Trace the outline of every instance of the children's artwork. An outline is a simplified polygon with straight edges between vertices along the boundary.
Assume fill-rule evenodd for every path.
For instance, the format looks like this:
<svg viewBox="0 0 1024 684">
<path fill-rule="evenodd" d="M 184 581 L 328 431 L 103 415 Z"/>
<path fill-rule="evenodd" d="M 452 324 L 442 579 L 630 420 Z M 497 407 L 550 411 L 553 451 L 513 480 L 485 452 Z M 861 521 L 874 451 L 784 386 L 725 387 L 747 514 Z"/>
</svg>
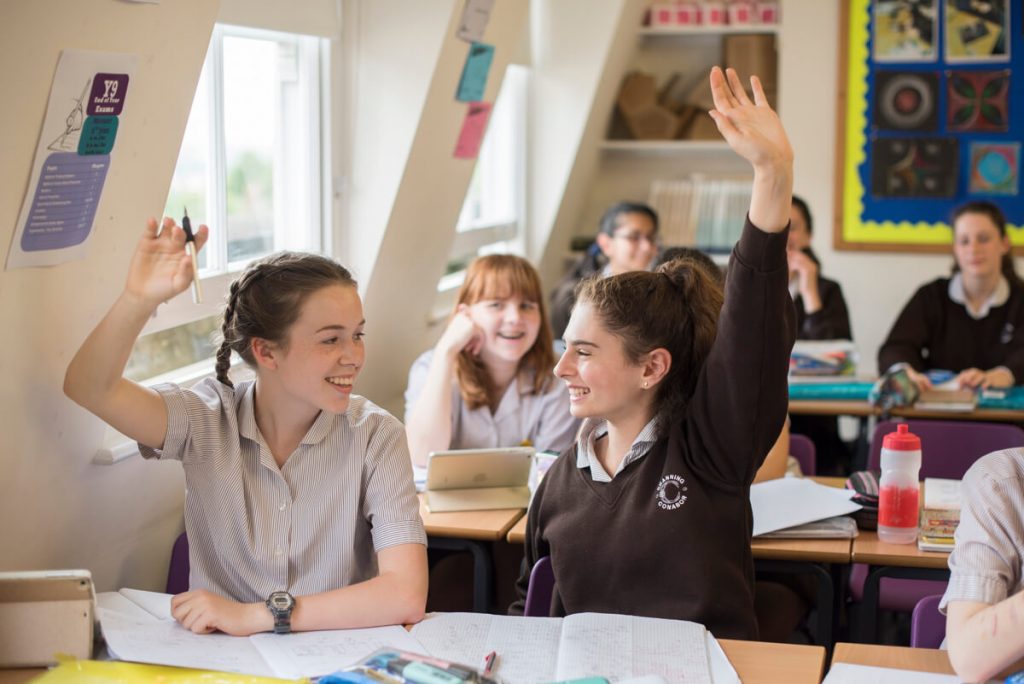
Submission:
<svg viewBox="0 0 1024 684">
<path fill-rule="evenodd" d="M 38 142 L 30 180 L 6 262 L 6 268 L 54 265 L 83 257 L 110 164 L 137 56 L 131 55 L 64 49 L 58 62 Z"/>
<path fill-rule="evenodd" d="M 878 71 L 876 75 L 876 91 L 874 111 L 874 123 L 876 128 L 882 130 L 928 132 L 935 132 L 938 128 L 938 75 L 933 72 Z"/>
<path fill-rule="evenodd" d="M 1024 35 L 1024 14 L 1020 0 L 841 0 L 840 43 L 847 47 L 842 54 L 838 96 L 842 121 L 837 145 L 834 244 L 838 249 L 948 253 L 954 236 L 948 220 L 956 206 L 975 199 L 994 199 L 1008 218 L 1007 232 L 1013 246 L 1024 246 L 1024 192 L 1019 191 L 1020 155 L 1024 140 L 1024 90 L 1010 80 L 1024 72 L 1024 51 L 1011 49 L 1011 37 Z"/>
<path fill-rule="evenodd" d="M 464 5 L 456 35 L 462 40 L 472 43 L 481 41 L 489 21 L 495 0 L 466 0 Z"/>
<path fill-rule="evenodd" d="M 1018 195 L 1019 188 L 1020 142 L 972 142 L 970 148 L 970 193 L 996 195 Z"/>
<path fill-rule="evenodd" d="M 483 99 L 489 71 L 494 55 L 494 46 L 481 43 L 473 43 L 469 49 L 457 89 L 456 100 L 466 102 L 476 102 Z"/>
<path fill-rule="evenodd" d="M 931 62 L 937 59 L 935 41 L 938 10 L 938 0 L 879 0 L 873 4 L 874 26 L 873 40 L 874 50 L 874 61 L 879 62 Z"/>
<path fill-rule="evenodd" d="M 1010 3 L 1005 0 L 945 0 L 945 59 L 947 63 L 986 61 L 1007 61 L 1010 55 Z"/>
<path fill-rule="evenodd" d="M 454 154 L 455 158 L 474 159 L 478 156 L 480 146 L 486 130 L 486 126 L 492 109 L 491 103 L 485 102 L 471 102 L 468 107 Z"/>
<path fill-rule="evenodd" d="M 884 138 L 874 140 L 872 144 L 873 161 L 872 178 L 872 192 L 876 197 L 933 198 L 950 197 L 956 194 L 957 140 L 943 138 Z"/>
<path fill-rule="evenodd" d="M 947 91 L 947 126 L 949 131 L 1007 131 L 1009 124 L 1009 100 L 1010 70 L 998 71 L 946 71 Z"/>
</svg>

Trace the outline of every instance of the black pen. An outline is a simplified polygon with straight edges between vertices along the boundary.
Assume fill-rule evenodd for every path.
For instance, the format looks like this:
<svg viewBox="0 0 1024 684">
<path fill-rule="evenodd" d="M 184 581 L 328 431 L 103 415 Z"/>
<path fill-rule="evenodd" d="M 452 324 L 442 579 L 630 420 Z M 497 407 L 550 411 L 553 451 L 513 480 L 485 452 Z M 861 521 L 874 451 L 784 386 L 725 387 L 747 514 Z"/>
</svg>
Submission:
<svg viewBox="0 0 1024 684">
<path fill-rule="evenodd" d="M 197 304 L 202 302 L 202 294 L 199 279 L 199 270 L 197 256 L 197 248 L 189 217 L 187 213 L 187 206 L 184 210 L 184 216 L 182 220 L 182 227 L 186 236 L 185 248 L 191 259 L 193 269 L 192 290 L 193 302 Z"/>
</svg>

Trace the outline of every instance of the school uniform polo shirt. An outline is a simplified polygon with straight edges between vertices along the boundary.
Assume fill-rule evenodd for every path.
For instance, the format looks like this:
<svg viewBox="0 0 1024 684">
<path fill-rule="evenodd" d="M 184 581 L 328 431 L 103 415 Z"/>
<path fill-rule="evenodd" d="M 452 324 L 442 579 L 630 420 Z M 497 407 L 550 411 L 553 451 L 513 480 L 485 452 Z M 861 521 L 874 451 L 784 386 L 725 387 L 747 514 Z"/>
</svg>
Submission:
<svg viewBox="0 0 1024 684">
<path fill-rule="evenodd" d="M 451 441 L 448 449 L 491 448 L 516 446 L 527 443 L 539 451 L 550 450 L 560 452 L 572 445 L 580 422 L 570 414 L 568 389 L 565 384 L 552 377 L 545 391 L 539 394 L 534 392 L 531 377 L 517 376 L 505 391 L 494 414 L 485 406 L 470 410 L 463 400 L 457 382 L 452 383 Z M 423 389 L 434 350 L 427 350 L 411 366 L 405 397 L 406 405 L 405 416 L 406 423 Z"/>
<path fill-rule="evenodd" d="M 950 601 L 965 601 L 994 604 L 1024 590 L 1024 573 L 1021 566 L 1024 561 L 1024 448 L 1014 448 L 991 453 L 976 461 L 964 476 L 961 487 L 961 518 L 955 534 L 955 546 L 949 558 L 950 579 L 939 608 L 944 614 Z"/>
<path fill-rule="evenodd" d="M 171 383 L 155 387 L 167 404 L 168 424 L 163 450 L 139 445 L 143 457 L 181 460 L 186 477 L 185 526 L 189 542 L 190 589 L 205 589 L 243 603 L 264 600 L 272 591 L 287 590 L 298 596 L 328 591 L 370 579 L 378 573 L 375 553 L 398 544 L 426 544 L 403 427 L 398 420 L 363 397 L 353 395 L 345 414 L 321 412 L 297 448 L 279 469 L 257 426 L 253 406 L 255 381 L 240 383 L 233 389 L 210 377 L 187 390 Z"/>
</svg>

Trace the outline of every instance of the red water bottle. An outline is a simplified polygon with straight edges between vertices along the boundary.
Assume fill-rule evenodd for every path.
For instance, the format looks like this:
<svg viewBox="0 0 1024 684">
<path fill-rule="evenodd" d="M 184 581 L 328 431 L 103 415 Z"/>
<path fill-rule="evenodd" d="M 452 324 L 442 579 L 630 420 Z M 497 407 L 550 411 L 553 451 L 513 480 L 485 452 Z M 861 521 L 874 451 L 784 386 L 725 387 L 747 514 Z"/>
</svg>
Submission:
<svg viewBox="0 0 1024 684">
<path fill-rule="evenodd" d="M 921 463 L 921 445 L 919 437 L 909 432 L 908 425 L 904 423 L 897 426 L 897 432 L 886 434 L 881 452 L 881 467 L 878 534 L 880 540 L 887 543 L 913 543 L 917 540 L 920 492 L 919 475 Z"/>
</svg>

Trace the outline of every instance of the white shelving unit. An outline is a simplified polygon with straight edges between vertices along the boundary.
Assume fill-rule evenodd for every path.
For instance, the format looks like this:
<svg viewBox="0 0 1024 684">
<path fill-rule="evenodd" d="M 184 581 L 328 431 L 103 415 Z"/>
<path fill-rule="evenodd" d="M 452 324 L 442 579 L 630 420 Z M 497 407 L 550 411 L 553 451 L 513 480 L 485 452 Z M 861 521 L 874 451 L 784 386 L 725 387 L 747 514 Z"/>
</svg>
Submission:
<svg viewBox="0 0 1024 684">
<path fill-rule="evenodd" d="M 599 146 L 604 152 L 612 152 L 646 154 L 674 154 L 700 152 L 713 152 L 732 153 L 731 149 L 725 141 L 698 140 L 606 140 Z"/>
<path fill-rule="evenodd" d="M 698 36 L 702 35 L 717 36 L 735 34 L 779 34 L 779 24 L 753 24 L 741 26 L 732 25 L 720 26 L 704 26 L 661 28 L 643 27 L 638 30 L 638 35 L 642 37 L 659 36 Z"/>
</svg>

